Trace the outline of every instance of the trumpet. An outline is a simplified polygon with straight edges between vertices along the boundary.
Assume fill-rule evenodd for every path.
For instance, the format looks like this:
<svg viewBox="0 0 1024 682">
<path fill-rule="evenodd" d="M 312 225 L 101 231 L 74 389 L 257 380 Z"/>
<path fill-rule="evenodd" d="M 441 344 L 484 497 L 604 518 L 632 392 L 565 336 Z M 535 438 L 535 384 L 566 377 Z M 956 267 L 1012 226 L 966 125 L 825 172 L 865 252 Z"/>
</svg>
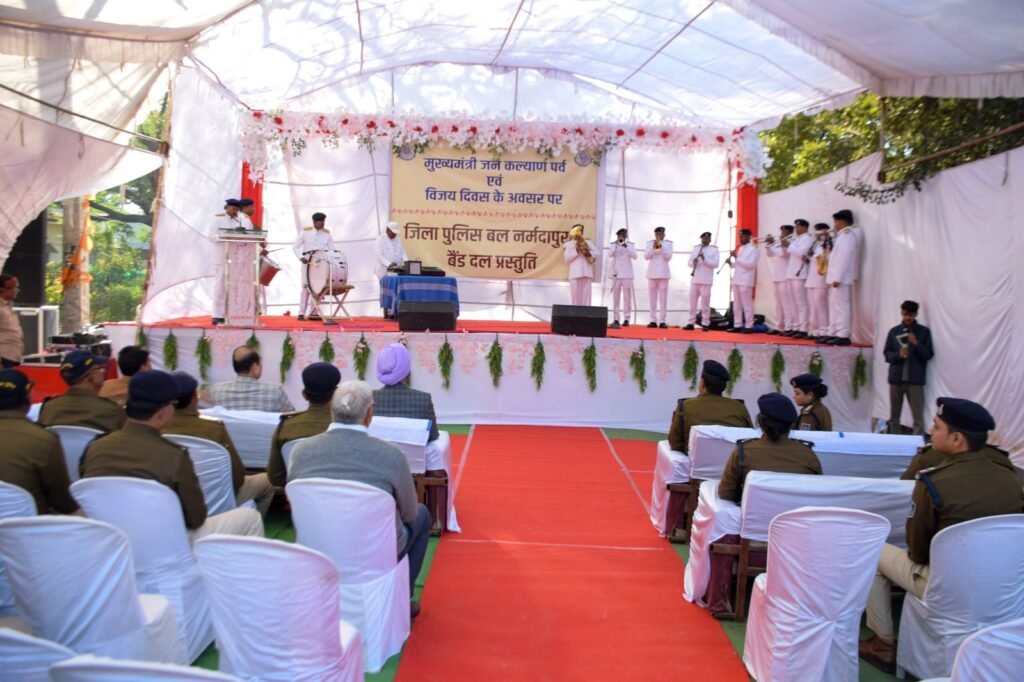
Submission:
<svg viewBox="0 0 1024 682">
<path fill-rule="evenodd" d="M 751 239 L 751 243 L 759 244 L 764 243 L 769 245 L 773 245 L 777 241 L 782 244 L 788 244 L 793 239 L 795 235 L 791 234 L 781 237 L 771 234 L 764 237 L 756 237 Z"/>
<path fill-rule="evenodd" d="M 653 249 L 656 251 L 660 251 L 662 247 L 662 239 L 655 239 Z"/>
<path fill-rule="evenodd" d="M 595 260 L 591 252 L 588 244 L 585 238 L 582 234 L 575 235 L 577 253 L 585 258 L 590 264 L 594 264 Z"/>
</svg>

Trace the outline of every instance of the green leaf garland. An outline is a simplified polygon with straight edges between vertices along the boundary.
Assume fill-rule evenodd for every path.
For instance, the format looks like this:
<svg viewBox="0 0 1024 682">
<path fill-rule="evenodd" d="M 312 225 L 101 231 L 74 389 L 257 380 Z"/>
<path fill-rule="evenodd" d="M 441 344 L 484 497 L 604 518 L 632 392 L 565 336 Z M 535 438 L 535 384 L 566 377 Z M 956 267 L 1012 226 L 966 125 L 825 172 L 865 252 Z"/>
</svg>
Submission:
<svg viewBox="0 0 1024 682">
<path fill-rule="evenodd" d="M 823 357 L 819 351 L 814 351 L 811 355 L 809 360 L 808 371 L 816 376 L 820 377 L 823 372 Z"/>
<path fill-rule="evenodd" d="M 728 358 L 728 370 L 730 375 L 730 379 L 727 384 L 726 391 L 731 396 L 734 385 L 741 377 L 743 366 L 743 358 L 742 354 L 737 347 L 734 347 Z"/>
<path fill-rule="evenodd" d="M 860 388 L 867 384 L 867 373 L 866 362 L 861 352 L 855 361 L 853 377 L 851 384 L 852 388 L 852 394 L 854 399 L 859 399 Z"/>
<path fill-rule="evenodd" d="M 534 352 L 531 362 L 531 369 L 530 374 L 534 381 L 538 392 L 543 384 L 546 359 L 545 349 L 538 335 L 537 343 L 535 343 Z"/>
<path fill-rule="evenodd" d="M 171 330 L 163 343 L 163 357 L 164 365 L 167 371 L 175 371 L 178 367 L 178 346 L 177 339 Z"/>
<path fill-rule="evenodd" d="M 454 359 L 453 349 L 448 340 L 447 334 L 443 344 L 439 349 L 437 358 L 442 380 L 442 386 L 445 390 L 449 390 L 451 385 L 451 372 Z"/>
<path fill-rule="evenodd" d="M 198 363 L 198 369 L 200 377 L 203 381 L 209 380 L 208 370 L 212 362 L 212 352 L 210 340 L 206 335 L 204 330 L 196 345 L 195 353 Z"/>
<path fill-rule="evenodd" d="M 370 354 L 370 349 L 364 335 L 362 333 L 353 350 L 353 361 L 357 376 L 359 380 L 365 380 L 366 373 Z"/>
<path fill-rule="evenodd" d="M 486 356 L 488 363 L 493 386 L 497 388 L 500 384 L 500 380 L 503 374 L 502 364 L 503 354 L 503 350 L 500 344 L 497 335 L 492 345 Z"/>
<path fill-rule="evenodd" d="M 781 350 L 777 348 L 771 362 L 771 376 L 772 382 L 775 388 L 776 392 L 781 392 L 782 388 L 782 378 L 785 372 L 786 363 Z"/>
<path fill-rule="evenodd" d="M 148 349 L 149 345 L 148 338 L 145 332 L 144 327 L 140 326 L 137 331 L 136 338 L 136 345 L 144 349 Z"/>
<path fill-rule="evenodd" d="M 325 337 L 319 348 L 318 354 L 321 361 L 329 364 L 333 364 L 336 354 L 333 346 L 330 341 L 329 337 L 325 332 Z"/>
<path fill-rule="evenodd" d="M 683 368 L 683 377 L 690 382 L 689 387 L 692 391 L 696 389 L 698 376 L 698 364 L 699 360 L 695 345 L 691 342 L 686 352 Z"/>
<path fill-rule="evenodd" d="M 641 393 L 645 392 L 647 387 L 646 372 L 646 363 L 644 346 L 642 340 L 639 348 L 633 351 L 630 357 L 629 363 L 632 370 L 633 376 L 637 382 Z"/>
<path fill-rule="evenodd" d="M 291 368 L 294 363 L 296 352 L 295 347 L 289 333 L 287 333 L 282 346 L 282 355 L 279 368 L 280 372 L 280 380 L 282 384 L 285 382 L 287 373 Z"/>
<path fill-rule="evenodd" d="M 250 336 L 247 340 L 245 344 L 248 348 L 258 351 L 260 350 L 260 341 L 256 336 L 254 329 Z"/>
<path fill-rule="evenodd" d="M 582 358 L 586 377 L 589 389 L 592 393 L 596 391 L 597 383 L 596 369 L 597 361 L 597 353 L 595 344 L 592 340 L 590 345 L 584 350 Z"/>
</svg>

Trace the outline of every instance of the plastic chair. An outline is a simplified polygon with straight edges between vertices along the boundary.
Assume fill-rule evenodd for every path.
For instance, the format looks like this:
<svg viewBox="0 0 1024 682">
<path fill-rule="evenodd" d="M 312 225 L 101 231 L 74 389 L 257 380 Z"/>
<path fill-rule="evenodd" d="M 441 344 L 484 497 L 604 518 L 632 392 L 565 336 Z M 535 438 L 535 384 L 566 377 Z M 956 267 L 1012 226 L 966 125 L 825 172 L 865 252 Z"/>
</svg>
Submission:
<svg viewBox="0 0 1024 682">
<path fill-rule="evenodd" d="M 186 663 L 185 654 L 177 633 L 173 610 L 165 596 L 138 593 L 128 539 L 120 530 L 99 521 L 76 517 L 32 517 L 0 520 L 0 547 L 13 593 L 27 623 L 37 635 L 70 648 L 77 652 L 161 662 Z"/>
<path fill-rule="evenodd" d="M 0 518 L 28 517 L 37 515 L 37 506 L 33 497 L 29 492 L 15 485 L 0 481 Z M 6 577 L 2 561 L 0 561 L 0 617 L 20 616 L 20 610 L 18 609 Z"/>
<path fill-rule="evenodd" d="M 7 628 L 0 628 L 0 664 L 3 678 L 11 682 L 50 682 L 49 670 L 53 664 L 76 656 L 75 652 L 59 644 Z"/>
<path fill-rule="evenodd" d="M 87 427 L 64 425 L 46 427 L 59 437 L 67 465 L 70 482 L 78 481 L 80 477 L 80 462 L 87 446 L 98 436 L 104 434 L 100 430 Z"/>
<path fill-rule="evenodd" d="M 396 508 L 394 498 L 378 488 L 357 482 L 319 478 L 293 480 L 286 486 L 298 543 L 322 552 L 334 562 L 340 577 L 341 613 L 356 626 L 361 634 L 365 666 L 368 672 L 378 672 L 389 657 L 399 652 L 410 631 L 410 595 L 408 558 L 397 561 L 396 534 Z"/>
<path fill-rule="evenodd" d="M 135 578 L 141 591 L 166 596 L 173 609 L 179 637 L 189 662 L 195 660 L 213 641 L 213 628 L 206 591 L 191 551 L 179 501 L 169 488 L 155 481 L 124 477 L 93 477 L 72 483 L 71 492 L 89 517 L 108 523 L 122 531 L 129 540 L 134 558 Z"/>
<path fill-rule="evenodd" d="M 891 528 L 888 520 L 876 514 L 848 509 L 817 507 L 806 507 L 777 515 L 770 524 L 767 571 L 755 580 L 743 657 L 747 670 L 754 679 L 775 682 L 856 682 L 859 676 L 858 643 L 860 620 L 883 546 Z"/>
<path fill-rule="evenodd" d="M 954 525 L 941 531 L 932 538 L 928 581 L 921 599 L 908 594 L 904 600 L 897 650 L 897 676 L 907 671 L 920 678 L 950 675 L 959 646 L 968 636 L 989 625 L 1024 617 L 1024 573 L 1020 570 L 1024 562 L 1024 513 L 981 518 Z"/>
<path fill-rule="evenodd" d="M 340 618 L 337 571 L 326 556 L 304 547 L 273 540 L 227 536 L 209 536 L 198 541 L 193 548 L 210 597 L 222 671 L 247 679 L 305 682 L 363 680 L 363 670 L 358 631 Z"/>
<path fill-rule="evenodd" d="M 54 682 L 138 682 L 142 680 L 149 682 L 155 682 L 163 680 L 174 681 L 187 681 L 191 680 L 217 682 L 241 682 L 241 678 L 223 673 L 196 668 L 175 665 L 111 659 L 87 655 L 82 655 L 56 664 L 50 670 L 50 677 L 45 678 Z"/>
<path fill-rule="evenodd" d="M 186 449 L 195 469 L 204 497 L 209 515 L 215 515 L 237 508 L 237 503 L 233 485 L 230 455 L 226 448 L 215 442 L 197 437 L 175 434 L 163 434 L 165 439 Z"/>
</svg>

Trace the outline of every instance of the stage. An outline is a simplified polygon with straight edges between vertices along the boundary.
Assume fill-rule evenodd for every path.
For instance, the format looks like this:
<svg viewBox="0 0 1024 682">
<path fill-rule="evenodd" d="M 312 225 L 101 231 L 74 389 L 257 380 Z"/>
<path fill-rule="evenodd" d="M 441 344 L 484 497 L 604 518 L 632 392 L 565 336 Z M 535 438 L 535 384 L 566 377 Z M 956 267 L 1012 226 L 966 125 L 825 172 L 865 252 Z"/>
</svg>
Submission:
<svg viewBox="0 0 1024 682">
<path fill-rule="evenodd" d="M 154 367 L 168 369 L 175 367 L 200 377 L 197 344 L 205 336 L 210 348 L 208 383 L 232 379 L 231 351 L 255 335 L 263 360 L 263 381 L 281 381 L 281 362 L 287 342 L 293 348 L 294 361 L 282 380 L 297 410 L 306 406 L 301 397 L 301 368 L 320 359 L 325 339 L 329 343 L 344 380 L 357 378 L 354 351 L 364 338 L 369 351 L 366 381 L 379 387 L 374 371 L 376 353 L 384 346 L 404 339 L 412 358 L 412 386 L 432 393 L 440 422 L 451 423 L 543 424 L 634 428 L 667 431 L 676 400 L 696 394 L 683 374 L 689 348 L 695 349 L 698 363 L 712 358 L 727 366 L 742 364 L 733 392 L 756 415 L 756 397 L 773 389 L 772 365 L 778 351 L 784 364 L 781 373 L 782 392 L 789 394 L 788 378 L 805 371 L 820 358 L 823 377 L 831 390 L 825 401 L 832 411 L 835 430 L 869 431 L 872 383 L 870 375 L 853 397 L 855 370 L 860 355 L 870 372 L 871 347 L 836 347 L 764 334 L 738 334 L 721 331 L 685 331 L 680 328 L 654 329 L 639 324 L 608 332 L 608 337 L 594 339 L 594 351 L 587 353 L 592 339 L 552 335 L 548 321 L 458 320 L 455 332 L 400 332 L 396 321 L 365 317 L 340 320 L 337 326 L 287 316 L 264 316 L 256 328 L 213 326 L 209 317 L 178 318 L 143 327 Z M 115 351 L 136 341 L 137 327 L 126 322 L 106 325 Z M 447 340 L 451 351 L 450 388 L 444 388 L 439 353 Z M 593 391 L 586 369 L 585 356 L 593 356 Z M 540 388 L 530 369 L 542 365 Z M 501 370 L 496 383 L 492 366 Z"/>
</svg>

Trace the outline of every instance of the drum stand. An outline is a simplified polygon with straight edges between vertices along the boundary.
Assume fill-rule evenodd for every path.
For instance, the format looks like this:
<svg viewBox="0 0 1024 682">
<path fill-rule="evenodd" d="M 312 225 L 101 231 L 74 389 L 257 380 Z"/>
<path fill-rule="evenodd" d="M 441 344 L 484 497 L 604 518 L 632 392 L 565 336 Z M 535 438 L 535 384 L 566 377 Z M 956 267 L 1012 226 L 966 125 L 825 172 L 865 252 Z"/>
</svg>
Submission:
<svg viewBox="0 0 1024 682">
<path fill-rule="evenodd" d="M 346 284 L 339 287 L 329 288 L 327 292 L 317 295 L 312 291 L 309 292 L 313 298 L 313 314 L 321 317 L 325 325 L 336 325 L 339 312 L 343 313 L 344 319 L 352 319 L 344 304 L 350 291 L 354 289 L 354 285 Z"/>
</svg>

